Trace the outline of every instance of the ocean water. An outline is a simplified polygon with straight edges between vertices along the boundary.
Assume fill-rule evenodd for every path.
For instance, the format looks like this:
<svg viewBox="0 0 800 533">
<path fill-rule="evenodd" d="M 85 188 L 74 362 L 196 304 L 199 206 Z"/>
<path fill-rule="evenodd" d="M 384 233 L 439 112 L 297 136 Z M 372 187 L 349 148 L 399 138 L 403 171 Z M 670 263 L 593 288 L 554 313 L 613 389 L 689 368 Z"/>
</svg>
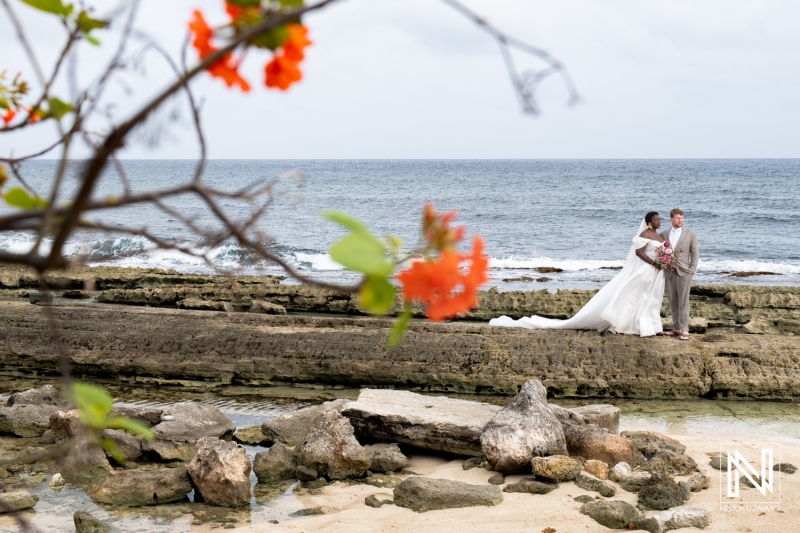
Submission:
<svg viewBox="0 0 800 533">
<path fill-rule="evenodd" d="M 667 228 L 669 209 L 677 206 L 685 211 L 685 225 L 698 233 L 701 259 L 695 283 L 735 283 L 800 286 L 800 250 L 794 230 L 800 226 L 800 159 L 743 160 L 208 160 L 203 179 L 212 187 L 232 192 L 258 179 L 268 179 L 296 170 L 275 186 L 273 202 L 257 227 L 262 241 L 305 273 L 326 281 L 354 279 L 354 275 L 341 269 L 325 252 L 344 232 L 320 216 L 326 209 L 342 210 L 366 222 L 378 235 L 395 234 L 410 248 L 417 240 L 423 203 L 428 199 L 440 210 L 458 210 L 457 222 L 467 226 L 467 234 L 483 236 L 490 259 L 492 285 L 502 290 L 520 289 L 597 288 L 615 274 L 613 268 L 622 265 L 636 229 L 647 210 L 659 211 Z M 152 244 L 139 237 L 80 232 L 69 242 L 68 253 L 82 256 L 91 264 L 171 268 L 186 272 L 209 273 L 213 270 L 201 260 L 172 251 L 152 250 Z M 89 217 L 111 225 L 145 228 L 162 238 L 203 251 L 206 244 L 192 238 L 178 218 L 145 205 L 98 212 Z M 191 178 L 197 162 L 184 160 L 130 160 L 122 163 L 134 191 L 168 188 Z M 229 241 L 209 252 L 218 268 L 245 274 L 276 273 L 280 270 Z M 167 202 L 206 229 L 219 228 L 210 212 L 195 196 L 188 195 Z M 43 194 L 57 166 L 54 161 L 28 161 L 21 170 L 31 185 Z M 0 250 L 26 251 L 34 238 L 25 232 L 0 234 Z M 117 171 L 109 170 L 101 180 L 98 197 L 123 193 Z M 72 162 L 65 180 L 65 194 L 77 186 L 82 162 Z M 247 220 L 246 207 L 228 200 L 222 204 L 234 220 Z M 738 272 L 762 272 L 771 274 L 740 278 L 729 275 Z M 556 267 L 562 272 L 539 274 L 539 267 Z M 535 281 L 503 281 L 526 276 Z"/>
</svg>

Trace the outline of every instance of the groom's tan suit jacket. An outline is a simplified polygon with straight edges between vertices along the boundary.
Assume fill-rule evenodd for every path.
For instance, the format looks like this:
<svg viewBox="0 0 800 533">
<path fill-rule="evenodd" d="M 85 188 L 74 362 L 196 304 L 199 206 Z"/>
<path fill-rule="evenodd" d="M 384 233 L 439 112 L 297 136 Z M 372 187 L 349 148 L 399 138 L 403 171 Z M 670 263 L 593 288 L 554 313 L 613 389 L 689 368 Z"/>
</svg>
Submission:
<svg viewBox="0 0 800 533">
<path fill-rule="evenodd" d="M 686 227 L 683 227 L 680 239 L 677 243 L 670 243 L 671 247 L 678 252 L 678 259 L 674 274 L 680 276 L 695 275 L 699 260 L 699 246 L 697 237 L 694 231 Z M 668 241 L 671 227 L 660 233 L 661 237 Z"/>
</svg>

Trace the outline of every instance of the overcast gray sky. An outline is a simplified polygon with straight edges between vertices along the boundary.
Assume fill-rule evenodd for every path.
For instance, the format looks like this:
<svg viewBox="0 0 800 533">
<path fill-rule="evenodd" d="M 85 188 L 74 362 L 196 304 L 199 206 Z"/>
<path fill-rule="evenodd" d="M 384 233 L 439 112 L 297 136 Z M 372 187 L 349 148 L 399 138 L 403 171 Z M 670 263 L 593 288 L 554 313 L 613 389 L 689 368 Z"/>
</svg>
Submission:
<svg viewBox="0 0 800 533">
<path fill-rule="evenodd" d="M 556 78 L 547 81 L 539 97 L 544 113 L 539 119 L 522 115 L 495 42 L 466 19 L 436 0 L 345 0 L 305 19 L 314 43 L 303 65 L 304 80 L 285 94 L 264 88 L 262 69 L 269 56 L 259 50 L 249 53 L 243 71 L 255 88 L 248 95 L 231 90 L 205 75 L 192 86 L 205 99 L 203 114 L 211 158 L 633 158 L 800 157 L 798 129 L 800 122 L 800 3 L 796 0 L 593 0 L 469 0 L 464 3 L 510 34 L 546 49 L 565 62 L 584 100 L 579 106 L 567 107 L 567 92 Z M 162 42 L 177 55 L 192 8 L 201 7 L 212 24 L 226 20 L 221 0 L 144 0 L 137 26 Z M 125 150 L 124 157 L 193 158 L 198 154 L 186 113 L 176 118 L 164 111 L 155 123 L 171 125 L 152 148 L 139 144 Z M 129 93 L 117 85 L 111 94 L 117 118 L 122 119 L 150 94 L 170 81 L 168 71 L 152 56 L 144 73 L 130 80 Z M 25 24 L 44 63 L 56 56 L 61 38 L 56 25 L 17 0 L 10 0 Z M 29 70 L 4 12 L 0 11 L 0 69 Z M 21 154 L 38 147 L 54 129 L 49 125 L 18 135 L 0 134 L 0 152 Z M 105 45 L 98 51 L 82 45 L 78 79 L 85 84 L 115 40 L 98 32 Z"/>
</svg>

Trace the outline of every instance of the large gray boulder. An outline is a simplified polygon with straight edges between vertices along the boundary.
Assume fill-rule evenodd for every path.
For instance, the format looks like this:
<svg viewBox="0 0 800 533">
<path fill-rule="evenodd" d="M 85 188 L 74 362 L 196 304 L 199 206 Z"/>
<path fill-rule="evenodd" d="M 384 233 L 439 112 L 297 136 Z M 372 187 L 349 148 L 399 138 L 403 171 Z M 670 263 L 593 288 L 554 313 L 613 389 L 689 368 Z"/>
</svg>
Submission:
<svg viewBox="0 0 800 533">
<path fill-rule="evenodd" d="M 358 400 L 345 405 L 342 414 L 349 419 L 355 429 L 356 435 L 383 441 L 412 445 L 416 447 L 459 454 L 476 456 L 481 455 L 481 434 L 484 427 L 501 408 L 490 404 L 413 393 L 408 391 L 364 389 L 360 392 Z"/>
<path fill-rule="evenodd" d="M 343 399 L 326 402 L 322 404 L 308 407 L 262 422 L 261 429 L 267 445 L 277 442 L 283 443 L 290 447 L 294 447 L 302 443 L 312 424 L 319 414 L 327 409 L 332 408 L 340 412 L 349 401 Z"/>
<path fill-rule="evenodd" d="M 54 414 L 59 411 L 60 407 L 52 405 L 22 405 L 18 404 L 11 406 L 4 406 L 0 407 L 0 434 L 6 434 L 21 437 L 38 437 L 44 434 L 49 428 L 50 417 Z"/>
<path fill-rule="evenodd" d="M 9 492 L 0 492 L 0 514 L 14 512 L 34 507 L 39 500 L 38 496 L 29 493 L 25 491 L 16 490 Z"/>
<path fill-rule="evenodd" d="M 631 441 L 619 435 L 611 433 L 607 430 L 596 425 L 579 413 L 553 405 L 550 405 L 551 410 L 561 423 L 569 455 L 604 461 L 611 467 L 620 462 L 625 462 L 634 467 L 644 464 L 647 460 L 637 449 Z"/>
<path fill-rule="evenodd" d="M 636 529 L 648 531 L 651 533 L 664 533 L 671 530 L 690 527 L 702 529 L 710 524 L 709 515 L 707 510 L 699 507 L 679 506 L 635 521 Z"/>
<path fill-rule="evenodd" d="M 275 443 L 266 451 L 260 451 L 256 453 L 253 463 L 253 470 L 259 481 L 263 483 L 271 483 L 294 478 L 297 466 L 294 456 L 293 450 L 282 443 Z"/>
<path fill-rule="evenodd" d="M 226 439 L 231 439 L 236 426 L 216 408 L 210 405 L 196 402 L 182 402 L 165 409 L 161 416 L 161 422 L 152 427 L 156 440 L 143 442 L 143 451 L 151 452 L 164 461 L 181 460 L 190 460 L 195 454 L 197 441 L 204 437 L 212 437 Z"/>
<path fill-rule="evenodd" d="M 122 470 L 110 472 L 102 482 L 90 488 L 88 494 L 95 502 L 113 505 L 140 506 L 164 504 L 183 500 L 193 489 L 192 484 L 186 468 L 164 468 L 155 470 Z"/>
<path fill-rule="evenodd" d="M 546 402 L 546 390 L 539 381 L 531 380 L 523 385 L 518 395 L 505 407 L 498 412 L 486 425 L 481 436 L 481 449 L 492 470 L 505 473 L 515 473 L 527 471 L 530 466 L 531 459 L 537 456 L 564 455 L 568 452 L 562 427 L 559 421 L 553 414 Z"/>
<path fill-rule="evenodd" d="M 370 462 L 369 470 L 373 472 L 383 472 L 398 471 L 408 466 L 409 460 L 400 450 L 398 444 L 378 443 L 380 444 L 366 445 L 364 447 Z"/>
<path fill-rule="evenodd" d="M 605 527 L 613 529 L 629 529 L 630 524 L 635 522 L 639 519 L 640 513 L 635 507 L 628 503 L 623 501 L 599 501 L 584 503 L 580 510 L 581 513 L 587 515 Z"/>
<path fill-rule="evenodd" d="M 320 413 L 312 424 L 303 442 L 295 450 L 295 457 L 297 464 L 317 470 L 318 475 L 333 479 L 340 479 L 361 477 L 370 466 L 370 460 L 365 449 L 356 439 L 354 435 L 354 429 L 349 420 L 341 415 L 338 411 L 332 408 L 327 408 Z"/>
<path fill-rule="evenodd" d="M 46 405 L 55 406 L 63 408 L 68 406 L 69 402 L 65 401 L 62 397 L 59 389 L 51 385 L 45 385 L 42 387 L 11 394 L 6 403 L 7 406 L 22 405 Z"/>
<path fill-rule="evenodd" d="M 244 447 L 232 441 L 223 441 L 215 437 L 204 437 L 197 442 L 197 451 L 188 467 L 188 471 L 194 484 L 204 500 L 213 505 L 232 507 L 244 506 L 250 503 L 251 486 L 249 476 L 252 469 Z"/>
<path fill-rule="evenodd" d="M 493 506 L 499 504 L 503 499 L 502 494 L 499 487 L 492 485 L 473 485 L 457 481 L 416 477 L 409 477 L 394 488 L 394 503 L 399 506 L 408 508 L 418 512 L 433 510 L 478 506 Z"/>
</svg>

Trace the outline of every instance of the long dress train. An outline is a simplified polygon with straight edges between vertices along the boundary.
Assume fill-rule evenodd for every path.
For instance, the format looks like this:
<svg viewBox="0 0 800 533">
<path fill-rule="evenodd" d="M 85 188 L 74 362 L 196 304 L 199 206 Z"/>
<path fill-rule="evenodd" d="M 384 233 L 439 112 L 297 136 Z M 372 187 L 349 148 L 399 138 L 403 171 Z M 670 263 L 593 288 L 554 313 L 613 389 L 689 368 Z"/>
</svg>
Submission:
<svg viewBox="0 0 800 533">
<path fill-rule="evenodd" d="M 658 270 L 635 255 L 636 250 L 646 245 L 645 253 L 649 258 L 655 259 L 655 251 L 661 242 L 636 236 L 632 241 L 632 246 L 623 269 L 610 281 L 580 310 L 572 318 L 564 320 L 546 318 L 535 315 L 517 320 L 504 316 L 490 320 L 490 325 L 506 327 L 521 327 L 531 329 L 565 329 L 606 331 L 618 333 L 651 336 L 663 331 L 660 313 L 664 292 L 664 274 L 662 270 Z"/>
</svg>

